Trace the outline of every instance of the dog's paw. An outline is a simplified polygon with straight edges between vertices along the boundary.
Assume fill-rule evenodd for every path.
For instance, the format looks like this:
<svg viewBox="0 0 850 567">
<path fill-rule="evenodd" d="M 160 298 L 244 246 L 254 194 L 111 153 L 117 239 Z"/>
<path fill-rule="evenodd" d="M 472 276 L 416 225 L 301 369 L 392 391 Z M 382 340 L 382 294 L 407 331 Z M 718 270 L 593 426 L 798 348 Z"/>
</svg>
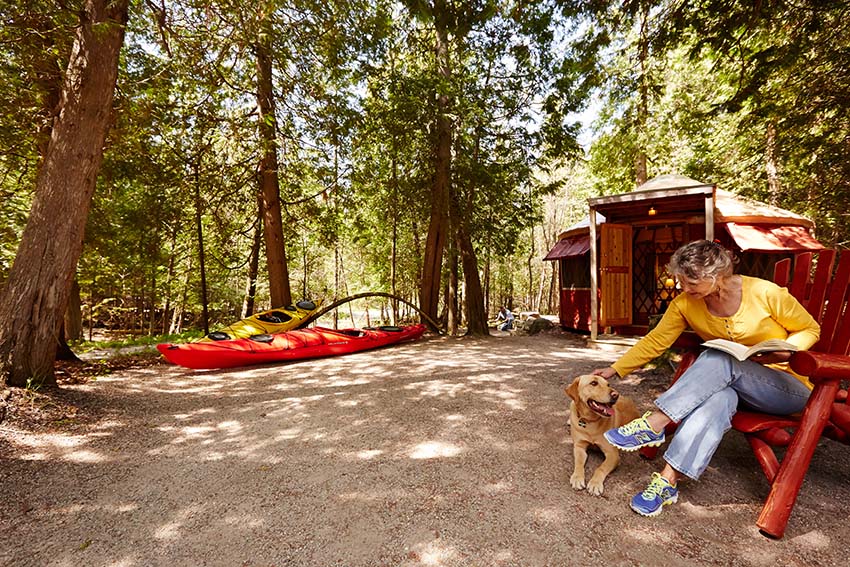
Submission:
<svg viewBox="0 0 850 567">
<path fill-rule="evenodd" d="M 588 491 L 591 495 L 598 496 L 603 494 L 603 482 L 595 479 L 591 479 L 587 486 Z"/>
<path fill-rule="evenodd" d="M 586 485 L 584 476 L 578 473 L 573 473 L 570 479 L 571 487 L 576 490 L 580 490 L 584 489 Z"/>
</svg>

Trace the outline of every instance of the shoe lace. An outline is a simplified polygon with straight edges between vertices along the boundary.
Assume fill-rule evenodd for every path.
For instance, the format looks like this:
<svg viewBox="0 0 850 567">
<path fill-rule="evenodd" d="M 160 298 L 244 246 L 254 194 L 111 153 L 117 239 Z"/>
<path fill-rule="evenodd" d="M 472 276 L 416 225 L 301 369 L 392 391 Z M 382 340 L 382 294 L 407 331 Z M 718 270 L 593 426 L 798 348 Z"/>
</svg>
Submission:
<svg viewBox="0 0 850 567">
<path fill-rule="evenodd" d="M 620 427 L 619 431 L 623 435 L 632 435 L 640 431 L 652 430 L 648 423 L 644 415 L 644 417 L 634 420 Z"/>
<path fill-rule="evenodd" d="M 658 473 L 653 473 L 651 482 L 643 492 L 642 497 L 647 500 L 651 500 L 656 496 L 662 494 L 663 490 L 669 486 L 669 483 Z"/>
</svg>

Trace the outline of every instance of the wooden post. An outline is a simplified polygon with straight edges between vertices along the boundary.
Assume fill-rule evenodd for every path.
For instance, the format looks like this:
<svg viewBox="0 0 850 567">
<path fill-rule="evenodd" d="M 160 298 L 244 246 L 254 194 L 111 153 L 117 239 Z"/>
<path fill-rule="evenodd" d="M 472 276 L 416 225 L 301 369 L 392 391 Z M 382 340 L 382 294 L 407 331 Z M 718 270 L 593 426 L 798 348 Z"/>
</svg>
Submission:
<svg viewBox="0 0 850 567">
<path fill-rule="evenodd" d="M 705 199 L 705 226 L 706 240 L 714 240 L 714 229 L 715 223 L 714 218 L 715 204 L 714 197 L 716 186 L 712 186 L 711 194 L 706 194 Z"/>
<path fill-rule="evenodd" d="M 589 213 L 590 260 L 590 299 L 591 321 L 591 341 L 596 341 L 598 337 L 598 299 L 597 252 L 596 219 L 596 208 L 591 205 Z"/>
</svg>

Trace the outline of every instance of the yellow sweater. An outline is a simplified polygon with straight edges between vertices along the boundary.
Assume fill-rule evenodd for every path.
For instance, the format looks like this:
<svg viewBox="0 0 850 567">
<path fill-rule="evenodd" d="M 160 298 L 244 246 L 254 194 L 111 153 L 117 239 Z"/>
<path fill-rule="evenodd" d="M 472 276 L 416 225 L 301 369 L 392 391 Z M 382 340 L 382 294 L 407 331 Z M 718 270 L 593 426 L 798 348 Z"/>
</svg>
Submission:
<svg viewBox="0 0 850 567">
<path fill-rule="evenodd" d="M 767 339 L 776 338 L 788 341 L 802 350 L 806 350 L 816 343 L 820 334 L 820 327 L 813 318 L 787 290 L 769 281 L 742 275 L 742 302 L 737 312 L 729 317 L 718 317 L 711 314 L 702 299 L 695 299 L 684 293 L 679 295 L 673 300 L 657 326 L 630 349 L 612 366 L 621 377 L 641 367 L 661 354 L 672 345 L 684 330 L 689 327 L 704 340 L 722 338 L 750 346 Z M 769 365 L 793 374 L 811 389 L 812 385 L 807 378 L 797 375 L 790 370 L 787 363 Z"/>
</svg>

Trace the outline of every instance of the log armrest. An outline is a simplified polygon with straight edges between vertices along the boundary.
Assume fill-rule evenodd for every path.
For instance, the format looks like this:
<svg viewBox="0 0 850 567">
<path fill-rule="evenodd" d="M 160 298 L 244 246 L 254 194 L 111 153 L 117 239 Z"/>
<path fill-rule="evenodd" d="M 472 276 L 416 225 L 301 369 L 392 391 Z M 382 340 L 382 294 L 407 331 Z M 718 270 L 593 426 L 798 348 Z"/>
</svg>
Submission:
<svg viewBox="0 0 850 567">
<path fill-rule="evenodd" d="M 793 353 L 790 359 L 790 366 L 797 373 L 808 377 L 813 384 L 830 381 L 850 379 L 850 356 L 804 351 Z"/>
<path fill-rule="evenodd" d="M 697 350 L 704 341 L 695 333 L 691 331 L 684 331 L 677 339 L 672 346 L 674 349 L 691 350 Z"/>
</svg>

